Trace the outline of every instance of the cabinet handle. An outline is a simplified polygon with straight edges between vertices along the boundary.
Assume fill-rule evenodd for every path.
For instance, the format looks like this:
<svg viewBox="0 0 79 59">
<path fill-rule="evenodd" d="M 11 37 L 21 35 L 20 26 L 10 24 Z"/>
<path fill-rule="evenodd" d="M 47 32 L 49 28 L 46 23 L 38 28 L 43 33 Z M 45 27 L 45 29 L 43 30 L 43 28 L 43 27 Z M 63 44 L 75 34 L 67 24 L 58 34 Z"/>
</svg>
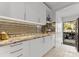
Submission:
<svg viewBox="0 0 79 59">
<path fill-rule="evenodd" d="M 20 57 L 24 54 L 21 54 L 16 57 Z"/>
<path fill-rule="evenodd" d="M 9 46 L 11 47 L 17 46 L 22 44 L 24 43 L 22 43 L 14 43 Z"/>
<path fill-rule="evenodd" d="M 19 49 L 15 51 L 10 52 L 10 54 L 12 54 L 20 51 L 24 48 L 20 48 L 22 49 Z"/>
</svg>

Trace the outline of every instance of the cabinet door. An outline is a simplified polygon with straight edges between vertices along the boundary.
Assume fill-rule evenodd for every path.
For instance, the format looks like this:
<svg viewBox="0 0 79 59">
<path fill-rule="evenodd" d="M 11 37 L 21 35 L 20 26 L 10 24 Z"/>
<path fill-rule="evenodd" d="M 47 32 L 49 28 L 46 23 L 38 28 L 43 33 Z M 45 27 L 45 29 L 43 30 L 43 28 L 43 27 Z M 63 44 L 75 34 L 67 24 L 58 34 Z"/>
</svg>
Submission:
<svg viewBox="0 0 79 59">
<path fill-rule="evenodd" d="M 54 41 L 52 37 L 53 36 L 49 36 L 49 51 L 52 47 L 53 48 L 54 43 L 52 42 Z"/>
<path fill-rule="evenodd" d="M 24 21 L 24 15 L 25 11 L 24 2 L 11 2 L 10 5 L 10 17 L 17 19 L 23 19 Z"/>
<path fill-rule="evenodd" d="M 9 3 L 10 2 L 0 2 L 0 16 L 7 16 L 5 17 L 9 16 L 10 7 L 8 6 L 10 6 Z"/>
<path fill-rule="evenodd" d="M 47 48 L 46 48 L 48 52 L 49 50 L 51 45 L 51 41 L 50 36 L 46 36 L 48 37 L 45 37 Z"/>
<path fill-rule="evenodd" d="M 52 35 L 52 46 L 55 47 L 56 42 L 55 39 L 56 41 L 55 35 Z"/>
<path fill-rule="evenodd" d="M 52 44 L 52 38 L 51 40 L 50 36 L 46 36 L 48 37 L 44 37 L 43 40 L 43 55 L 47 53 L 51 48 Z"/>
<path fill-rule="evenodd" d="M 15 57 L 22 57 L 23 55 L 23 42 L 16 42 L 18 43 L 10 44 L 10 46 L 11 50 L 9 50 L 9 54 Z"/>
<path fill-rule="evenodd" d="M 46 54 L 49 48 L 49 42 L 48 37 L 43 37 L 43 55 Z"/>
<path fill-rule="evenodd" d="M 48 17 L 48 15 L 49 15 L 51 19 L 49 20 L 53 20 L 53 15 L 52 10 L 47 7 L 46 8 L 46 17 Z"/>
<path fill-rule="evenodd" d="M 24 5 L 26 5 L 26 18 L 25 19 L 29 21 L 36 22 L 37 22 L 38 16 L 39 15 L 38 8 L 38 2 L 28 2 Z"/>
<path fill-rule="evenodd" d="M 40 56 L 39 57 L 43 56 L 44 54 L 43 50 L 44 50 L 43 42 L 43 38 L 39 38 L 40 40 Z"/>
<path fill-rule="evenodd" d="M 29 52 L 30 48 L 29 41 L 24 41 L 23 44 L 23 57 L 29 57 L 29 56 L 30 50 Z"/>
<path fill-rule="evenodd" d="M 0 47 L 0 51 L 1 49 L 0 53 L 0 57 L 22 57 L 23 55 L 23 46 L 22 42 L 18 42 L 20 43 L 16 43 L 4 46 Z"/>
<path fill-rule="evenodd" d="M 10 56 L 9 51 L 11 48 L 7 45 L 8 46 L 4 46 L 0 47 L 0 57 L 10 57 L 11 55 Z"/>
<path fill-rule="evenodd" d="M 42 39 L 42 53 L 40 54 L 44 55 L 46 53 L 47 49 L 46 45 L 47 45 L 45 38 L 44 36 Z"/>
<path fill-rule="evenodd" d="M 44 25 L 46 24 L 46 7 L 42 2 L 40 3 L 39 4 L 39 19 L 37 19 L 41 21 L 39 22 Z"/>
<path fill-rule="evenodd" d="M 39 37 L 38 39 L 32 40 L 30 42 L 30 57 L 40 57 L 41 55 L 41 42 L 39 41 L 41 41 Z"/>
</svg>

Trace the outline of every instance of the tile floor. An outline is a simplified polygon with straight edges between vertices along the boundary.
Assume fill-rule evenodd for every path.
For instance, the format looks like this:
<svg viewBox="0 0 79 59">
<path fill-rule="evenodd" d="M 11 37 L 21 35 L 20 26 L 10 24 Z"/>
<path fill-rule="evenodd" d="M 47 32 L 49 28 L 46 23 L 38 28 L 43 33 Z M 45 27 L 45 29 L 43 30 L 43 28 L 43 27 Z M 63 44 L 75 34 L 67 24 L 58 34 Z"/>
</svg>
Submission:
<svg viewBox="0 0 79 59">
<path fill-rule="evenodd" d="M 44 57 L 79 57 L 79 53 L 77 52 L 75 47 L 70 46 L 66 45 L 64 45 L 58 48 L 54 48 L 49 51 Z"/>
</svg>

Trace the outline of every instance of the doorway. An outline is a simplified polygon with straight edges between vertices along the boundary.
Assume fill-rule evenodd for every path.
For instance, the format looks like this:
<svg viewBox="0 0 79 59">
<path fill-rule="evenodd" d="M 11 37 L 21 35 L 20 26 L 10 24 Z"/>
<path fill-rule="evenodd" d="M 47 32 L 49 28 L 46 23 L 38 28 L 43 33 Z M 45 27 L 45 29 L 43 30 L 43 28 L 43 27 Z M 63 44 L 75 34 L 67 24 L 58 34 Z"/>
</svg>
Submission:
<svg viewBox="0 0 79 59">
<path fill-rule="evenodd" d="M 76 32 L 75 27 L 76 29 L 76 20 L 72 20 L 74 21 L 67 21 L 63 23 L 63 44 L 73 46 L 77 45 L 76 44 L 76 39 L 75 38 Z"/>
</svg>

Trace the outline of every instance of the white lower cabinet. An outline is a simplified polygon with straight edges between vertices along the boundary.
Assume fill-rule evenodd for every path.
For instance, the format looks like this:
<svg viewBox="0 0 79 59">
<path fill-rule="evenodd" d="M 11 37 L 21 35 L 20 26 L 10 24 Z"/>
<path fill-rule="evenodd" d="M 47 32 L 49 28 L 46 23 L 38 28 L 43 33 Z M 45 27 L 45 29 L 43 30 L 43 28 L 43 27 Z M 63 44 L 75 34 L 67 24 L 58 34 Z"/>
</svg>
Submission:
<svg viewBox="0 0 79 59">
<path fill-rule="evenodd" d="M 30 45 L 29 47 L 29 41 L 22 41 L 24 42 L 20 42 L 16 44 L 12 47 L 10 46 L 12 49 L 11 48 L 12 51 L 11 52 L 9 51 L 12 56 L 17 57 L 29 57 L 30 56 L 29 53 L 30 47 L 29 49 Z"/>
<path fill-rule="evenodd" d="M 9 54 L 9 50 L 12 49 L 7 45 L 8 46 L 4 46 L 0 47 L 0 57 L 8 57 L 12 55 Z"/>
<path fill-rule="evenodd" d="M 56 42 L 55 39 L 56 41 L 55 35 L 52 35 L 52 47 L 55 47 L 56 43 Z"/>
<path fill-rule="evenodd" d="M 45 38 L 44 36 L 43 41 L 43 56 L 48 50 L 48 41 L 49 41 L 46 36 Z"/>
<path fill-rule="evenodd" d="M 42 50 L 41 52 L 42 48 L 41 50 L 42 47 L 42 43 L 41 45 L 42 39 L 40 38 L 32 40 L 30 42 L 30 57 L 40 57 L 41 55 Z"/>
<path fill-rule="evenodd" d="M 42 55 L 45 55 L 52 47 L 53 49 L 53 45 L 54 45 L 52 41 L 52 36 L 45 36 L 47 37 L 43 37 L 43 51 Z"/>
<path fill-rule="evenodd" d="M 50 40 L 48 36 L 46 37 L 44 37 L 43 40 L 43 54 L 47 53 L 48 50 L 49 52 L 50 44 Z"/>
<path fill-rule="evenodd" d="M 39 2 L 29 2 L 31 3 L 27 2 L 29 3 L 25 3 L 26 11 L 25 10 L 26 14 L 25 12 L 26 15 L 25 20 L 34 22 L 38 23 L 42 23 L 40 24 L 44 25 L 46 24 L 46 6 L 41 2 L 37 3 Z"/>
<path fill-rule="evenodd" d="M 24 41 L 23 44 L 23 56 L 21 57 L 29 57 L 30 56 L 29 51 L 30 53 L 30 44 L 29 46 L 30 41 Z"/>
<path fill-rule="evenodd" d="M 0 47 L 0 57 L 18 57 L 23 56 L 21 54 L 23 49 L 22 44 L 22 42 L 18 43 L 16 43 L 4 46 Z"/>
<path fill-rule="evenodd" d="M 48 44 L 48 52 L 52 47 L 52 37 L 51 36 L 47 36 Z"/>
<path fill-rule="evenodd" d="M 23 45 L 22 47 L 23 43 L 24 42 L 19 42 L 17 43 L 11 44 L 9 45 L 10 49 L 8 52 L 8 54 L 12 55 L 14 57 L 19 57 L 23 56 L 23 52 L 22 54 L 23 50 Z"/>
<path fill-rule="evenodd" d="M 55 42 L 54 44 L 55 40 L 55 37 L 51 36 L 45 36 L 47 37 L 37 38 L 32 40 L 20 42 L 15 43 L 8 45 L 0 47 L 0 57 L 40 57 L 46 54 L 51 48 L 55 46 Z"/>
<path fill-rule="evenodd" d="M 53 40 L 52 36 L 49 36 L 49 51 L 52 47 L 53 49 L 54 42 L 53 44 L 54 38 Z"/>
</svg>

